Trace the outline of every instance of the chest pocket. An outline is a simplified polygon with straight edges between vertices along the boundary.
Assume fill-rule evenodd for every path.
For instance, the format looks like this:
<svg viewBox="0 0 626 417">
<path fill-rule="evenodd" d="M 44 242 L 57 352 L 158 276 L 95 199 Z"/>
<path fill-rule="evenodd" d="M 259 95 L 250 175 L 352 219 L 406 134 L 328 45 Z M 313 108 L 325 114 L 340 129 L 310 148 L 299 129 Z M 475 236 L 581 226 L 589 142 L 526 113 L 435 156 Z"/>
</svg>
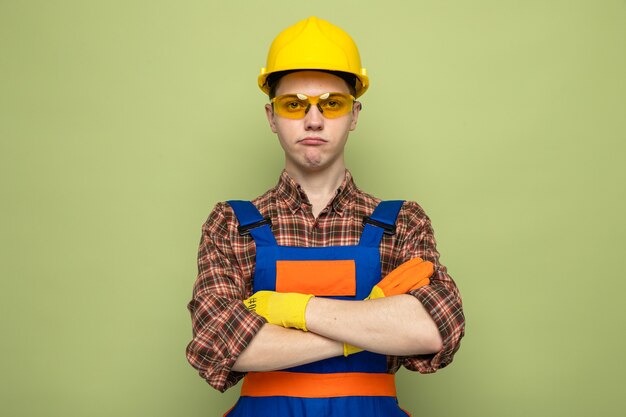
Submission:
<svg viewBox="0 0 626 417">
<path fill-rule="evenodd" d="M 276 292 L 296 292 L 321 296 L 356 296 L 356 266 L 354 260 L 276 260 Z"/>
</svg>

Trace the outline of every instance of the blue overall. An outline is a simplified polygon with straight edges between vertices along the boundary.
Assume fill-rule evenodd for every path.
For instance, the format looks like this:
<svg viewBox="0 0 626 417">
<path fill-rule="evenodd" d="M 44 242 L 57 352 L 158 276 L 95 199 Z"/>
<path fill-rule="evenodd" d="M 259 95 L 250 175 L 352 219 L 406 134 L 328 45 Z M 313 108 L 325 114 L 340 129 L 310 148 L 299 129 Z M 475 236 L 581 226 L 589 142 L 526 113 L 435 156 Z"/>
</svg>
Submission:
<svg viewBox="0 0 626 417">
<path fill-rule="evenodd" d="M 276 291 L 277 261 L 354 260 L 356 275 L 356 294 L 349 296 L 336 295 L 329 298 L 349 300 L 362 300 L 368 296 L 373 286 L 381 280 L 381 265 L 379 247 L 384 232 L 388 232 L 395 227 L 395 222 L 403 201 L 391 201 L 381 202 L 366 222 L 358 245 L 321 247 L 302 247 L 278 246 L 269 224 L 250 201 L 229 201 L 239 222 L 240 232 L 251 234 L 256 246 L 256 265 L 253 284 L 254 292 L 265 290 Z M 406 417 L 407 413 L 400 409 L 395 396 L 371 396 L 367 395 L 347 396 L 331 396 L 327 398 L 307 398 L 303 396 L 246 396 L 242 395 L 236 404 L 226 415 L 232 417 L 336 416 L 385 417 L 401 416 Z M 340 373 L 370 373 L 387 374 L 387 356 L 365 351 L 346 356 L 335 357 L 283 370 L 288 372 L 321 374 Z"/>
</svg>

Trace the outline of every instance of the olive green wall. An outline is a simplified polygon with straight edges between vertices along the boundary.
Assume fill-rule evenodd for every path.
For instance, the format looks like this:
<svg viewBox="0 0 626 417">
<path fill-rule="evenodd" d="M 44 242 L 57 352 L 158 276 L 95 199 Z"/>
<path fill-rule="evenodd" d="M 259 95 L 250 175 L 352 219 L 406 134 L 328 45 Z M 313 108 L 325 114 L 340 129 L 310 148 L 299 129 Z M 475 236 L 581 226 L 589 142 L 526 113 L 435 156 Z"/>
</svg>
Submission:
<svg viewBox="0 0 626 417">
<path fill-rule="evenodd" d="M 238 387 L 223 395 L 211 389 L 186 362 L 184 352 L 192 333 L 186 307 L 195 277 L 195 258 L 201 225 L 217 200 L 256 197 L 275 183 L 283 162 L 281 151 L 263 116 L 265 98 L 254 84 L 272 38 L 282 29 L 312 14 L 344 27 L 357 41 L 372 83 L 358 127 L 347 146 L 347 162 L 361 188 L 380 197 L 418 200 L 433 220 L 442 257 L 463 294 L 468 330 L 454 364 L 434 375 L 399 373 L 399 401 L 416 416 L 619 416 L 624 412 L 626 319 L 622 306 L 624 283 L 626 91 L 626 2 L 622 0 L 574 1 L 269 1 L 263 2 L 187 1 L 0 1 L 0 69 L 1 299 L 0 415 L 5 416 L 220 416 L 236 399 Z"/>
</svg>

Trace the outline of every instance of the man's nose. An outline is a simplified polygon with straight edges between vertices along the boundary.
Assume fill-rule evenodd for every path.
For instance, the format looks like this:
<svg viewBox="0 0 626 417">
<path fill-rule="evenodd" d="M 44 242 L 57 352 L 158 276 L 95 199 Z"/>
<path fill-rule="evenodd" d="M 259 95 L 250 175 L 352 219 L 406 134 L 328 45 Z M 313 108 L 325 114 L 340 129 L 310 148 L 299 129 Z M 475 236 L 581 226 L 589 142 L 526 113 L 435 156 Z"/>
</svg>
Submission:
<svg viewBox="0 0 626 417">
<path fill-rule="evenodd" d="M 304 119 L 305 125 L 305 130 L 322 130 L 324 123 L 324 117 L 319 109 L 317 105 L 311 105 Z"/>
</svg>

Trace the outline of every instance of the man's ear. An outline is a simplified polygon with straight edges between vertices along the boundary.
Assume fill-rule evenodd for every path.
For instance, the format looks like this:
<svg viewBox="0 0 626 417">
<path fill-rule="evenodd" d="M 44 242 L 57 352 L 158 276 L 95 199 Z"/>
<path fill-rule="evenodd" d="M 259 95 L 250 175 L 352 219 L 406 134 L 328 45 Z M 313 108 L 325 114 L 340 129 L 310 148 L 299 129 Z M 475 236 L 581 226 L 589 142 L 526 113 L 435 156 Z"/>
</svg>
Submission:
<svg viewBox="0 0 626 417">
<path fill-rule="evenodd" d="M 355 130 L 357 125 L 358 119 L 358 117 L 362 108 L 362 106 L 361 102 L 355 101 L 353 105 L 352 114 L 352 121 L 350 127 L 350 131 L 351 131 Z"/>
<path fill-rule="evenodd" d="M 265 105 L 266 116 L 268 120 L 271 129 L 273 133 L 277 133 L 276 126 L 274 118 L 274 114 L 272 105 L 268 103 L 268 104 Z"/>
</svg>

